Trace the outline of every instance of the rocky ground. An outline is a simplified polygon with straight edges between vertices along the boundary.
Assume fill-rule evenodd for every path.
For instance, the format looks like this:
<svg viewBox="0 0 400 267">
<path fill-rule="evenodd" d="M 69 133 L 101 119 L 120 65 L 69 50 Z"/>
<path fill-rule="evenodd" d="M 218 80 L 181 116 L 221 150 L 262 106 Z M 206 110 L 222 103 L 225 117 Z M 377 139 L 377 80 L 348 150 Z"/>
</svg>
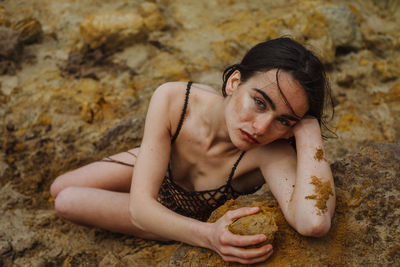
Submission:
<svg viewBox="0 0 400 267">
<path fill-rule="evenodd" d="M 278 230 L 274 243 L 277 251 L 268 263 L 274 265 L 380 265 L 393 266 L 400 265 L 399 229 L 400 197 L 399 181 L 400 99 L 400 1 L 357 0 L 353 1 L 291 0 L 259 0 L 249 1 L 229 0 L 207 1 L 171 0 L 143 1 L 112 1 L 98 0 L 78 1 L 46 0 L 24 1 L 2 0 L 0 6 L 0 167 L 0 266 L 150 266 L 223 264 L 216 258 L 207 256 L 210 252 L 177 244 L 163 244 L 71 224 L 54 214 L 48 187 L 57 175 L 102 157 L 128 149 L 140 143 L 144 118 L 150 96 L 156 87 L 166 81 L 190 80 L 209 84 L 219 89 L 221 85 L 221 73 L 226 66 L 238 62 L 247 49 L 261 41 L 281 36 L 291 36 L 312 49 L 321 57 L 327 68 L 333 91 L 335 114 L 328 126 L 337 134 L 326 141 L 327 158 L 332 164 L 338 196 L 338 205 L 332 230 L 324 239 L 307 239 L 294 233 L 276 211 Z M 261 198 L 275 204 L 265 187 Z M 331 132 L 324 130 L 326 135 L 333 136 Z"/>
</svg>

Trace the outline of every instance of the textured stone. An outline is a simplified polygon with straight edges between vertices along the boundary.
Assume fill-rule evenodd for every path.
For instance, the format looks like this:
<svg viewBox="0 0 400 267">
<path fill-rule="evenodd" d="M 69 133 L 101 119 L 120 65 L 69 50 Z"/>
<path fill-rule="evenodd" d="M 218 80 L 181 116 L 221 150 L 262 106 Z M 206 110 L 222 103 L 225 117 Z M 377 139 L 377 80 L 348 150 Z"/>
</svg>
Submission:
<svg viewBox="0 0 400 267">
<path fill-rule="evenodd" d="M 10 246 L 9 242 L 8 242 L 4 240 L 0 240 L 0 255 L 2 255 L 10 251 L 11 250 L 11 246 Z"/>
<path fill-rule="evenodd" d="M 143 25 L 143 30 L 150 36 L 134 46 L 117 46 L 123 50 L 118 58 L 104 48 L 91 50 L 80 35 L 78 26 L 91 14 L 101 14 L 105 12 L 128 13 L 136 10 L 142 1 L 58 1 L 44 0 L 26 1 L 2 0 L 0 14 L 6 9 L 6 26 L 27 17 L 34 17 L 41 22 L 45 35 L 40 44 L 27 46 L 17 66 L 14 60 L 0 61 L 8 66 L 14 64 L 14 76 L 18 78 L 18 84 L 4 82 L 11 74 L 1 77 L 0 116 L 4 122 L 0 130 L 0 210 L 0 240 L 13 241 L 21 234 L 36 233 L 31 238 L 37 241 L 33 246 L 21 252 L 12 250 L 0 256 L 0 266 L 29 266 L 41 256 L 46 262 L 46 266 L 59 266 L 71 259 L 70 266 L 97 266 L 110 251 L 127 266 L 166 266 L 172 253 L 167 245 L 73 224 L 56 215 L 47 217 L 36 216 L 40 210 L 54 212 L 49 200 L 49 187 L 54 178 L 65 172 L 102 158 L 131 148 L 140 143 L 145 114 L 150 97 L 157 86 L 172 79 L 189 79 L 211 85 L 218 91 L 221 86 L 221 73 L 226 66 L 237 62 L 254 43 L 275 37 L 289 35 L 307 46 L 313 46 L 329 55 L 336 50 L 326 16 L 317 9 L 329 3 L 322 0 L 262 0 L 244 1 L 234 0 L 202 1 L 174 0 L 150 0 L 167 20 L 167 27 L 151 32 Z M 337 209 L 330 233 L 321 239 L 300 237 L 287 223 L 277 210 L 275 221 L 279 228 L 274 241 L 274 253 L 267 266 L 400 266 L 399 231 L 400 206 L 398 188 L 398 159 L 383 148 L 355 153 L 363 146 L 372 142 L 398 142 L 400 135 L 398 86 L 399 82 L 395 63 L 400 61 L 399 17 L 386 10 L 379 10 L 371 3 L 379 1 L 353 0 L 351 6 L 362 31 L 364 49 L 337 49 L 339 56 L 331 60 L 326 73 L 331 80 L 335 102 L 335 118 L 328 124 L 339 137 L 325 140 L 326 157 L 331 162 L 337 186 Z M 90 124 L 80 118 L 82 103 L 95 104 L 102 96 L 106 103 L 99 101 L 103 109 Z M 70 68 L 78 71 L 72 75 L 60 70 L 70 52 L 82 53 L 82 47 L 91 52 L 77 57 Z M 78 81 L 83 77 L 95 80 L 99 90 L 92 93 Z M 126 61 L 131 70 L 116 71 L 115 60 L 121 64 Z M 137 119 L 137 123 L 128 123 L 117 130 L 125 121 Z M 343 119 L 341 130 L 333 128 Z M 163 72 L 172 66 L 180 66 L 173 71 Z M 195 257 L 207 257 L 208 253 L 198 253 Z M 45 123 L 38 123 L 45 117 L 51 118 Z M 330 1 L 335 5 L 349 1 Z M 345 87 L 336 85 L 339 80 Z M 308 36 L 301 30 L 308 29 Z M 333 136 L 325 130 L 324 135 Z M 144 20 L 147 15 L 140 13 Z"/>
<path fill-rule="evenodd" d="M 10 16 L 6 9 L 4 7 L 0 7 L 0 27 L 9 27 L 11 23 L 10 20 Z"/>
<path fill-rule="evenodd" d="M 255 266 L 331 266 L 374 265 L 378 263 L 383 266 L 397 266 L 400 262 L 399 244 L 400 240 L 400 166 L 398 162 L 400 158 L 400 144 L 384 144 L 376 143 L 363 148 L 357 153 L 331 164 L 336 187 L 337 202 L 335 215 L 330 232 L 322 238 L 310 238 L 299 235 L 286 221 L 269 191 L 265 188 L 253 195 L 240 197 L 236 202 L 230 201 L 212 213 L 209 221 L 214 221 L 227 210 L 241 206 L 248 206 L 259 205 L 273 213 L 278 227 L 275 240 L 273 243 L 274 253 L 270 259 Z M 169 262 L 169 266 L 243 266 L 236 263 L 224 262 L 215 252 L 202 248 L 191 247 L 183 244 L 176 251 Z M 264 201 L 265 205 L 260 205 L 260 201 Z"/>
<path fill-rule="evenodd" d="M 145 2 L 139 5 L 139 11 L 140 13 L 143 17 L 143 21 L 145 28 L 149 31 L 155 31 L 160 30 L 166 26 L 166 21 L 163 15 L 158 7 L 155 3 L 147 2 Z"/>
<path fill-rule="evenodd" d="M 118 123 L 114 125 L 105 131 L 100 138 L 100 139 L 95 145 L 98 150 L 102 150 L 114 143 L 121 143 L 126 142 L 130 139 L 140 139 L 142 136 L 137 133 L 141 132 L 144 119 L 143 117 L 138 117 L 134 118 L 129 118 Z"/>
<path fill-rule="evenodd" d="M 329 31 L 333 41 L 335 47 L 345 47 L 362 48 L 362 39 L 361 32 L 358 25 L 357 20 L 354 14 L 350 8 L 345 5 L 338 4 L 340 5 L 328 5 L 318 8 L 318 11 L 321 12 L 326 19 L 328 23 Z"/>
<path fill-rule="evenodd" d="M 20 37 L 20 38 L 24 44 L 30 44 L 38 41 L 42 38 L 43 32 L 41 24 L 37 19 L 33 18 L 26 18 L 11 24 L 11 28 L 15 30 L 19 33 Z"/>
<path fill-rule="evenodd" d="M 126 46 L 136 41 L 140 41 L 143 37 L 143 19 L 141 15 L 134 11 L 131 11 L 126 13 L 116 12 L 109 12 L 89 15 L 80 25 L 80 32 L 86 44 L 92 49 L 103 47 L 107 50 L 115 50 Z"/>
<path fill-rule="evenodd" d="M 0 60 L 3 59 L 15 61 L 18 61 L 23 51 L 23 46 L 18 32 L 12 29 L 3 27 L 0 27 Z"/>
<path fill-rule="evenodd" d="M 113 253 L 109 252 L 100 262 L 98 265 L 98 267 L 122 267 L 127 266 L 123 264 Z"/>
<path fill-rule="evenodd" d="M 254 215 L 247 216 L 240 218 L 228 226 L 228 228 L 232 233 L 240 235 L 248 235 L 263 234 L 267 237 L 266 241 L 261 244 L 256 246 L 261 246 L 267 244 L 272 243 L 274 239 L 275 234 L 278 229 L 275 222 L 273 217 L 273 213 L 269 212 L 262 211 Z"/>
<path fill-rule="evenodd" d="M 228 226 L 228 229 L 233 233 L 241 235 L 266 234 L 267 240 L 261 244 L 255 246 L 260 246 L 269 243 L 273 243 L 274 238 L 278 228 L 275 222 L 274 217 L 276 216 L 277 206 L 270 196 L 263 194 L 257 193 L 250 196 L 242 196 L 235 200 L 231 200 L 227 202 L 222 206 L 215 210 L 210 216 L 207 222 L 214 222 L 224 215 L 229 210 L 233 210 L 242 207 L 260 207 L 260 212 L 256 214 L 240 218 Z M 176 251 L 171 258 L 168 266 L 228 266 L 216 252 L 204 248 L 194 247 L 184 244 L 183 243 Z"/>
</svg>

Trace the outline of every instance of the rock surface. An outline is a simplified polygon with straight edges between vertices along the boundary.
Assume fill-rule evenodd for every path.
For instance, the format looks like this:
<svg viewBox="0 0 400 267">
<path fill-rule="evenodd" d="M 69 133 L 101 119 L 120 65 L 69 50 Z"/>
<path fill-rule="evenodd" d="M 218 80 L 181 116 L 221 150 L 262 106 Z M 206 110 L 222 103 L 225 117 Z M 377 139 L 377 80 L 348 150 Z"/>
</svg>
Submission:
<svg viewBox="0 0 400 267">
<path fill-rule="evenodd" d="M 273 197 L 266 187 L 252 196 L 240 197 L 234 207 L 259 205 L 268 207 L 275 217 L 278 228 L 274 243 L 274 255 L 264 263 L 257 264 L 253 266 L 357 266 L 366 265 L 395 266 L 400 263 L 400 215 L 400 167 L 398 163 L 400 159 L 400 144 L 374 144 L 363 148 L 357 153 L 335 162 L 332 166 L 336 186 L 337 200 L 337 207 L 330 232 L 322 238 L 310 238 L 301 236 L 290 227 L 285 220 Z M 215 252 L 202 248 L 192 247 L 188 245 L 181 245 L 170 259 L 169 266 L 241 266 L 240 264 L 226 263 Z M 221 207 L 217 217 L 221 216 L 227 210 L 232 208 L 232 204 L 226 203 L 224 207 Z"/>
<path fill-rule="evenodd" d="M 0 265 L 74 266 L 131 265 L 167 266 L 173 254 L 176 262 L 185 260 L 184 254 L 178 258 L 177 244 L 161 244 L 74 225 L 55 215 L 48 187 L 57 175 L 106 156 L 130 149 L 140 143 L 148 102 L 155 88 L 165 82 L 173 80 L 193 81 L 212 85 L 217 91 L 221 86 L 221 73 L 226 66 L 238 62 L 248 48 L 261 41 L 285 35 L 289 35 L 314 50 L 327 65 L 335 107 L 335 116 L 328 124 L 338 137 L 326 140 L 326 159 L 333 164 L 337 187 L 338 205 L 331 232 L 322 239 L 304 238 L 293 232 L 277 209 L 274 218 L 279 229 L 274 238 L 275 253 L 269 262 L 273 265 L 378 265 L 399 266 L 399 203 L 398 144 L 400 137 L 400 88 L 400 31 L 400 8 L 384 4 L 392 1 L 355 0 L 351 1 L 337 0 L 329 2 L 318 0 L 191 1 L 187 0 L 123 1 L 92 0 L 82 1 L 45 0 L 23 1 L 3 0 L 0 4 L 0 25 L 19 40 L 5 60 L 3 48 L 0 64 L 0 200 Z M 33 17 L 37 22 L 19 24 L 20 32 L 12 30 L 12 26 Z M 277 204 L 265 188 L 264 200 Z M 89 33 L 80 30 L 86 22 L 94 31 Z M 208 254 L 191 249 L 197 259 Z M 136 19 L 128 18 L 119 14 L 135 14 Z M 21 34 L 31 40 L 22 43 Z M 389 144 L 367 146 L 376 142 Z M 327 129 L 325 135 L 332 135 Z"/>
</svg>

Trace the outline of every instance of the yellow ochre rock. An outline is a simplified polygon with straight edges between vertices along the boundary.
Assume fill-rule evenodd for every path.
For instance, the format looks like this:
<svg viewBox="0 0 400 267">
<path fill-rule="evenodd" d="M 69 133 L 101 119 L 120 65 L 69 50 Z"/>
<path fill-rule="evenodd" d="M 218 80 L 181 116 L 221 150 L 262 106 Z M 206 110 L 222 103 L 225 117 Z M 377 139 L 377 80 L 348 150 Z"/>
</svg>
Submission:
<svg viewBox="0 0 400 267">
<path fill-rule="evenodd" d="M 41 23 L 36 19 L 34 18 L 25 18 L 11 25 L 11 28 L 17 31 L 18 32 L 23 43 L 28 44 L 30 44 L 39 41 L 43 34 Z"/>
<path fill-rule="evenodd" d="M 80 32 L 86 44 L 92 49 L 103 47 L 108 50 L 114 50 L 129 45 L 136 41 L 140 41 L 143 37 L 143 19 L 141 15 L 134 11 L 132 11 L 125 13 L 114 11 L 98 14 L 93 14 L 88 16 L 80 25 Z"/>
<path fill-rule="evenodd" d="M 160 30 L 166 26 L 166 22 L 164 17 L 155 3 L 145 2 L 139 5 L 139 11 L 140 13 L 143 17 L 143 21 L 145 28 L 149 31 L 155 31 Z"/>
<path fill-rule="evenodd" d="M 228 228 L 232 233 L 240 235 L 248 235 L 263 234 L 267 237 L 266 241 L 256 246 L 259 247 L 266 244 L 272 243 L 274 239 L 275 233 L 277 232 L 278 228 L 276 224 L 272 213 L 261 208 L 260 212 L 256 214 L 247 216 L 240 218 L 228 226 Z"/>
<path fill-rule="evenodd" d="M 10 16 L 6 9 L 2 7 L 0 7 L 0 27 L 9 27 L 11 23 L 10 22 L 9 16 L 10 18 Z"/>
</svg>

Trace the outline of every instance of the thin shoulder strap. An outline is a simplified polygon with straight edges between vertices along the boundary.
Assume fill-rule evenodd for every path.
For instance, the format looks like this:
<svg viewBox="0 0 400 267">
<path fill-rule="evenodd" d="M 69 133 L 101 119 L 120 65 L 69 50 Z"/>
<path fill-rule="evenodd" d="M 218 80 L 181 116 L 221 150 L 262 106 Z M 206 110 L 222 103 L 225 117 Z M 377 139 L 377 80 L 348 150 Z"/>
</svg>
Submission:
<svg viewBox="0 0 400 267">
<path fill-rule="evenodd" d="M 173 144 L 178 136 L 180 131 L 183 124 L 183 123 L 185 116 L 188 104 L 189 97 L 191 85 L 192 85 L 192 81 L 189 81 L 187 85 L 186 91 L 184 104 L 180 119 L 178 125 L 177 129 L 174 135 L 171 140 L 171 144 Z"/>
<path fill-rule="evenodd" d="M 243 157 L 246 151 L 245 151 L 241 152 L 241 153 L 239 157 L 236 161 L 233 166 L 227 182 L 227 185 L 230 186 L 231 181 L 234 175 L 236 169 L 239 163 Z"/>
</svg>

